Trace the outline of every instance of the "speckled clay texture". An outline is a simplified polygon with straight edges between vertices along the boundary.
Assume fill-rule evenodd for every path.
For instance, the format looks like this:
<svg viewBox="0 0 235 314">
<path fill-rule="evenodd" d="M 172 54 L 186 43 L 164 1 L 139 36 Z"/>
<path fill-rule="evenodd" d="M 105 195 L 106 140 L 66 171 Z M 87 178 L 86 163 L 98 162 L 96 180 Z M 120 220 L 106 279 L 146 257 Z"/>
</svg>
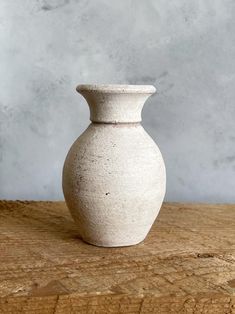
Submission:
<svg viewBox="0 0 235 314">
<path fill-rule="evenodd" d="M 160 210 L 165 193 L 165 187 L 166 179 L 164 162 L 160 150 L 140 124 L 142 107 L 147 98 L 155 92 L 155 87 L 146 85 L 79 85 L 76 90 L 86 98 L 90 108 L 90 118 L 92 122 L 80 137 L 73 144 L 66 158 L 63 171 L 63 189 L 66 202 L 78 227 L 78 231 L 84 240 L 94 245 L 112 247 L 134 245 L 144 240 Z"/>
</svg>

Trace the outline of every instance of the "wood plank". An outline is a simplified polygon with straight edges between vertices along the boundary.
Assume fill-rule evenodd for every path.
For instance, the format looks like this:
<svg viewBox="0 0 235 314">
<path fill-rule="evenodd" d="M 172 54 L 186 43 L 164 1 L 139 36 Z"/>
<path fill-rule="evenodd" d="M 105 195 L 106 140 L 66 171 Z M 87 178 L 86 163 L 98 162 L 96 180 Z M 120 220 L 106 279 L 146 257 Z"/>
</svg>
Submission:
<svg viewBox="0 0 235 314">
<path fill-rule="evenodd" d="M 100 248 L 85 243 L 78 237 L 78 233 L 64 202 L 0 201 L 0 313 L 143 313 L 235 313 L 235 205 L 189 204 L 165 203 L 162 208 L 157 220 L 145 241 L 136 246 L 121 248 Z"/>
</svg>

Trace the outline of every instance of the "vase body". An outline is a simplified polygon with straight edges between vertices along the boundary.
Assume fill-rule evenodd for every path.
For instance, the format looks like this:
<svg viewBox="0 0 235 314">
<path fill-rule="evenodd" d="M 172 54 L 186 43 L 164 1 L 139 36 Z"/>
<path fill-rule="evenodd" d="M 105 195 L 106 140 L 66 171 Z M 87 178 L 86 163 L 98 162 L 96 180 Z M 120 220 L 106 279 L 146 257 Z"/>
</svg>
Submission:
<svg viewBox="0 0 235 314">
<path fill-rule="evenodd" d="M 154 86 L 122 85 L 81 85 L 76 88 L 86 99 L 90 108 L 91 124 L 75 142 L 72 146 L 66 158 L 63 170 L 63 191 L 67 205 L 78 227 L 78 231 L 83 240 L 94 245 L 110 247 L 134 245 L 144 240 L 158 214 L 164 198 L 166 181 L 164 161 L 157 146 L 140 124 L 142 107 L 145 101 L 155 90 Z"/>
</svg>

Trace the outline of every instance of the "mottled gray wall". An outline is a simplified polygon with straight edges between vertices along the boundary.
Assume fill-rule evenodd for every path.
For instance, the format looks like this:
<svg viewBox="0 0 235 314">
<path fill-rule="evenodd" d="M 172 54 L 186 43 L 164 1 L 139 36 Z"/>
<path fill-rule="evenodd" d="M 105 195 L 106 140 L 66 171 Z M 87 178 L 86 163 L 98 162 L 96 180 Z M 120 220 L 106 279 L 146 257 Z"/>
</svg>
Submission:
<svg viewBox="0 0 235 314">
<path fill-rule="evenodd" d="M 0 198 L 17 199 L 61 199 L 61 169 L 67 150 L 78 135 L 84 130 L 88 123 L 88 108 L 83 99 L 75 91 L 75 86 L 79 83 L 129 83 L 154 84 L 159 92 L 147 102 L 143 112 L 143 125 L 157 142 L 164 156 L 167 168 L 167 200 L 183 201 L 235 202 L 235 0 L 176 0 L 172 1 L 158 0 L 120 0 L 116 1 L 104 0 L 91 1 L 87 0 L 0 0 L 0 147 Z"/>
</svg>

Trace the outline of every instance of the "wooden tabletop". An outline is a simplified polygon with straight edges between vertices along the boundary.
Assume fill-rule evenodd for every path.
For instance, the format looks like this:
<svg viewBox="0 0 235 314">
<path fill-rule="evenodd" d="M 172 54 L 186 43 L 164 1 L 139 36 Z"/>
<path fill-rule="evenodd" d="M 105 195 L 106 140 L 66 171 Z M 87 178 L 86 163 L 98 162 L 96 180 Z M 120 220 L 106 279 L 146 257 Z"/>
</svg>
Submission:
<svg viewBox="0 0 235 314">
<path fill-rule="evenodd" d="M 144 242 L 136 246 L 121 248 L 100 248 L 85 243 L 78 237 L 78 233 L 64 202 L 38 202 L 0 201 L 0 313 L 121 313 L 235 313 L 235 205 L 214 205 L 165 203 L 150 233 Z"/>
</svg>

